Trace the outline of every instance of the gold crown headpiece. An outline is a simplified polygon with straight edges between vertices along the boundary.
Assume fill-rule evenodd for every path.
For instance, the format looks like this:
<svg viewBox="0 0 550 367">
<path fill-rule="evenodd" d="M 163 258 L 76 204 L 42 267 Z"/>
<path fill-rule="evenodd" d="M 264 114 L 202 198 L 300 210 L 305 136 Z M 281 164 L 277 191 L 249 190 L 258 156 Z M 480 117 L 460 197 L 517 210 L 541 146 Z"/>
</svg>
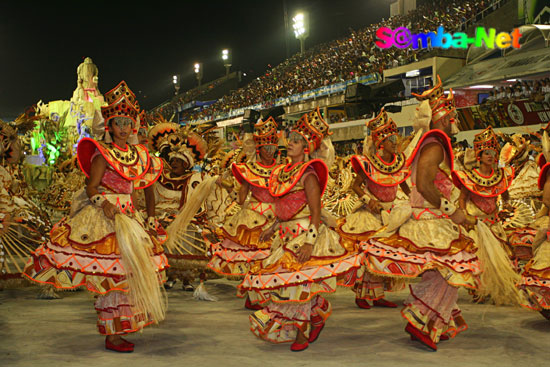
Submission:
<svg viewBox="0 0 550 367">
<path fill-rule="evenodd" d="M 253 126 L 255 131 L 253 135 L 254 142 L 255 142 L 257 147 L 265 145 L 271 145 L 278 146 L 277 124 L 275 120 L 270 116 L 266 121 L 260 121 Z"/>
<path fill-rule="evenodd" d="M 321 116 L 319 108 L 303 115 L 297 122 L 292 131 L 301 135 L 306 142 L 310 153 L 319 148 L 323 139 L 332 134 L 329 130 L 329 126 Z"/>
<path fill-rule="evenodd" d="M 498 156 L 500 149 L 500 145 L 497 137 L 491 126 L 490 126 L 484 130 L 480 133 L 475 135 L 473 143 L 474 148 L 476 156 L 479 156 L 483 151 L 488 150 L 493 150 Z"/>
<path fill-rule="evenodd" d="M 367 127 L 370 129 L 371 135 L 372 140 L 376 147 L 377 147 L 387 138 L 393 135 L 398 135 L 399 132 L 395 123 L 387 114 L 383 107 L 380 112 L 377 116 L 366 123 Z"/>
</svg>

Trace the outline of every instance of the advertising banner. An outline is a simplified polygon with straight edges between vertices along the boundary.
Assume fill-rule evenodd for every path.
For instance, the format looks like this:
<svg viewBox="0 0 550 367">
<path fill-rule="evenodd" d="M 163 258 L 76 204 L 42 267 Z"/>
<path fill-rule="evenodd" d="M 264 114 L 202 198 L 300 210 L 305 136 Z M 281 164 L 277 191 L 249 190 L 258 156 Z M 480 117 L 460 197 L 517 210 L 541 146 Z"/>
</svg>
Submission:
<svg viewBox="0 0 550 367">
<path fill-rule="evenodd" d="M 495 127 L 513 127 L 538 124 L 548 124 L 550 121 L 550 104 L 542 102 L 534 102 L 527 100 L 520 100 L 518 101 L 499 103 L 489 103 L 458 109 L 459 125 L 460 130 L 465 131 L 465 130 L 484 129 L 489 126 Z"/>
</svg>

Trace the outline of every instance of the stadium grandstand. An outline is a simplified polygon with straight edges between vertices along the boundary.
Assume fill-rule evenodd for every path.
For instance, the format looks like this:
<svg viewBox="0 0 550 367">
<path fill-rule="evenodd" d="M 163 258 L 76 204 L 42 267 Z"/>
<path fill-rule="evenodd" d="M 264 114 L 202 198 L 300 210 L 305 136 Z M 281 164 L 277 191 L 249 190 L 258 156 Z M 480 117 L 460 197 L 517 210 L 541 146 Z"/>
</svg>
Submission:
<svg viewBox="0 0 550 367">
<path fill-rule="evenodd" d="M 223 78 L 210 84 L 209 88 L 196 88 L 179 95 L 152 110 L 168 118 L 174 118 L 181 123 L 215 122 L 225 128 L 226 137 L 241 124 L 246 110 L 263 110 L 279 106 L 285 107 L 285 121 L 292 122 L 305 112 L 320 106 L 328 122 L 335 123 L 333 140 L 350 146 L 356 136 L 364 136 L 364 120 L 346 112 L 344 97 L 347 86 L 359 83 L 366 85 L 390 81 L 401 80 L 403 84 L 400 101 L 391 103 L 396 106 L 392 117 L 407 134 L 414 112 L 414 102 L 409 100 L 413 92 L 417 93 L 433 85 L 436 75 L 440 75 L 445 87 L 452 87 L 456 90 L 457 107 L 471 109 L 475 107 L 477 111 L 466 111 L 461 116 L 463 130 L 478 129 L 485 125 L 474 118 L 481 108 L 501 105 L 505 97 L 507 102 L 524 98 L 548 102 L 550 65 L 537 57 L 548 51 L 548 26 L 527 24 L 536 20 L 543 21 L 548 9 L 543 7 L 529 18 L 522 9 L 522 1 L 512 0 L 474 1 L 464 0 L 442 1 L 392 1 L 390 18 L 351 32 L 346 37 L 312 47 L 301 54 L 296 54 L 245 85 L 230 91 L 226 90 L 213 98 L 207 98 L 207 94 L 228 80 Z M 470 48 L 466 50 L 450 49 L 380 49 L 375 45 L 375 31 L 381 27 L 408 27 L 413 34 L 434 31 L 441 25 L 450 33 L 461 31 L 471 35 L 478 25 L 508 31 L 519 26 L 526 35 L 520 50 L 485 50 Z M 525 53 L 533 53 L 532 64 L 521 71 L 513 66 L 497 71 L 508 58 L 522 58 Z M 476 89 L 478 72 L 484 65 L 492 71 L 484 80 L 486 89 Z M 240 80 L 240 73 L 234 73 L 236 79 Z M 521 87 L 521 96 L 515 92 Z"/>
</svg>

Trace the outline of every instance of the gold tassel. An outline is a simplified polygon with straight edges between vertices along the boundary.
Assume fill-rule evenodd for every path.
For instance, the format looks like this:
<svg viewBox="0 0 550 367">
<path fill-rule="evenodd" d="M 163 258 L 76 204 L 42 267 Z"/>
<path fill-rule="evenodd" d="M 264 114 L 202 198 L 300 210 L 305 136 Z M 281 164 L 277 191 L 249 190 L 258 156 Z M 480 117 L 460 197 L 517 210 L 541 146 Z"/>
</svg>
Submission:
<svg viewBox="0 0 550 367">
<path fill-rule="evenodd" d="M 153 248 L 153 244 L 149 236 L 145 231 L 142 226 L 132 219 L 123 214 L 115 214 L 115 222 L 116 238 L 118 243 L 122 261 L 129 287 L 129 298 L 136 313 L 143 313 L 146 317 L 150 317 L 156 323 L 162 321 L 165 317 L 167 305 L 164 288 L 160 286 L 159 277 L 156 267 L 152 260 Z"/>
<path fill-rule="evenodd" d="M 173 253 L 177 245 L 177 241 L 179 237 L 179 232 L 187 230 L 189 224 L 213 189 L 216 184 L 217 176 L 213 177 L 208 176 L 204 179 L 195 189 L 172 222 L 167 228 L 168 239 L 165 243 L 165 248 Z"/>
<path fill-rule="evenodd" d="M 479 291 L 479 295 L 483 297 L 490 296 L 496 305 L 519 305 L 524 304 L 523 296 L 515 285 L 521 283 L 521 277 L 514 269 L 505 250 L 486 224 L 479 220 L 474 231 L 469 232 L 474 237 L 478 250 L 476 254 L 481 262 L 482 273 L 481 276 L 481 285 Z"/>
</svg>

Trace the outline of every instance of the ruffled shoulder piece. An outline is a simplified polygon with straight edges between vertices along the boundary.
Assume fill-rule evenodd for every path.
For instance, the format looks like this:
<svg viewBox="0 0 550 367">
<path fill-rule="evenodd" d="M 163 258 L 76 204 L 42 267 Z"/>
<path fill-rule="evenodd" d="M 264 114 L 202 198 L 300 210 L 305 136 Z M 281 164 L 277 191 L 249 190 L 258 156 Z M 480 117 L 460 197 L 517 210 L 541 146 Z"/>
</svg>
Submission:
<svg viewBox="0 0 550 367">
<path fill-rule="evenodd" d="M 355 155 L 351 157 L 352 166 L 355 172 L 358 173 L 362 171 L 370 180 L 382 186 L 395 186 L 403 182 L 410 176 L 411 172 L 405 165 L 406 159 L 404 153 L 399 154 L 395 155 L 393 162 L 387 163 L 381 160 L 377 155 L 371 156 L 372 155 L 366 156 Z"/>
<path fill-rule="evenodd" d="M 308 167 L 312 167 L 315 171 L 319 180 L 322 196 L 325 191 L 328 179 L 328 169 L 325 163 L 319 159 L 315 159 L 304 163 L 305 162 L 301 162 L 294 165 L 290 164 L 284 165 L 280 165 L 274 168 L 269 180 L 269 190 L 271 195 L 278 197 L 287 194 L 300 180 Z"/>
<path fill-rule="evenodd" d="M 275 162 L 270 166 L 265 166 L 258 162 L 249 162 L 240 164 L 233 163 L 231 167 L 233 175 L 240 184 L 245 181 L 254 186 L 267 189 L 269 184 L 269 179 L 274 168 L 277 166 Z"/>
<path fill-rule="evenodd" d="M 161 160 L 156 157 L 150 156 L 146 147 L 142 145 L 127 145 L 126 149 L 122 149 L 114 144 L 109 144 L 89 138 L 82 138 L 77 147 L 77 157 L 79 165 L 84 174 L 89 177 L 91 168 L 92 158 L 96 150 L 100 153 L 110 166 L 123 178 L 134 182 L 134 188 L 138 189 L 147 187 L 156 181 L 162 171 L 163 165 Z"/>
<path fill-rule="evenodd" d="M 550 169 L 550 161 L 549 163 L 545 163 L 542 167 L 540 171 L 538 182 L 538 188 L 541 190 L 543 190 L 544 186 L 545 183 L 547 178 L 548 172 Z"/>
<path fill-rule="evenodd" d="M 427 132 L 421 137 L 416 146 L 409 157 L 406 163 L 407 167 L 411 166 L 416 160 L 419 154 L 418 154 L 424 146 L 430 143 L 436 142 L 440 144 L 446 152 L 447 164 L 451 171 L 454 169 L 454 156 L 452 147 L 451 142 L 448 136 L 442 131 L 438 129 L 432 129 Z"/>
<path fill-rule="evenodd" d="M 453 181 L 454 185 L 460 188 L 464 187 L 474 194 L 485 197 L 494 197 L 506 192 L 512 183 L 514 176 L 514 169 L 511 167 L 497 168 L 490 177 L 483 176 L 477 169 L 467 170 L 460 170 L 452 172 Z"/>
</svg>

